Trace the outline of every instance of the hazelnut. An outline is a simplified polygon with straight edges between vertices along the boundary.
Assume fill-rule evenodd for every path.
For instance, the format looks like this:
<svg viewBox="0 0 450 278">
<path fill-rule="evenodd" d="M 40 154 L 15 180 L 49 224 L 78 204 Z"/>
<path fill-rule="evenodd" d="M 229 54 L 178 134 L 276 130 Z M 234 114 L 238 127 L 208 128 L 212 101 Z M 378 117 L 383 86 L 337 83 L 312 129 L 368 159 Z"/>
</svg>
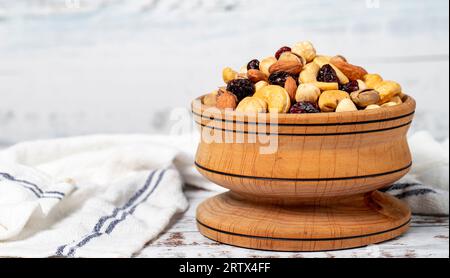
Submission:
<svg viewBox="0 0 450 278">
<path fill-rule="evenodd" d="M 363 81 L 366 83 L 367 87 L 371 89 L 375 89 L 376 86 L 383 81 L 383 79 L 380 75 L 376 74 L 367 74 L 363 77 Z"/>
<path fill-rule="evenodd" d="M 222 74 L 223 80 L 226 84 L 235 79 L 238 77 L 238 73 L 229 67 L 225 67 L 227 68 L 224 68 Z"/>
<path fill-rule="evenodd" d="M 236 96 L 232 93 L 225 90 L 219 90 L 217 97 L 217 100 L 216 107 L 222 109 L 235 109 L 237 105 L 238 100 Z"/>
<path fill-rule="evenodd" d="M 346 99 L 342 99 L 337 106 L 335 111 L 338 112 L 350 112 L 359 110 L 357 108 L 351 99 L 344 98 Z"/>
<path fill-rule="evenodd" d="M 370 110 L 379 109 L 382 107 L 376 104 L 371 104 L 373 105 L 369 105 L 364 109 L 366 110 Z"/>
<path fill-rule="evenodd" d="M 348 93 L 344 91 L 336 90 L 330 90 L 322 93 L 319 98 L 319 106 L 322 112 L 334 112 L 336 109 L 340 101 L 344 99 L 350 99 L 350 97 Z"/>
<path fill-rule="evenodd" d="M 255 92 L 256 92 L 263 88 L 264 87 L 269 86 L 269 83 L 266 81 L 260 81 L 256 83 L 255 86 Z"/>
<path fill-rule="evenodd" d="M 306 59 L 301 56 L 298 56 L 298 55 L 291 52 L 284 52 L 280 57 L 278 60 L 281 61 L 289 61 L 300 62 L 302 65 L 303 66 L 307 64 Z"/>
<path fill-rule="evenodd" d="M 236 109 L 237 112 L 248 113 L 263 113 L 267 112 L 267 107 L 268 107 L 267 103 L 263 100 L 259 98 L 255 97 L 245 97 L 239 104 Z"/>
<path fill-rule="evenodd" d="M 402 88 L 401 87 L 397 82 L 391 81 L 383 81 L 376 85 L 374 89 L 379 92 L 381 100 L 380 101 L 381 104 L 391 101 L 392 98 L 398 95 L 402 92 Z"/>
<path fill-rule="evenodd" d="M 306 61 L 308 63 L 312 61 L 313 61 L 316 56 L 316 50 L 311 42 L 305 41 L 304 42 L 300 42 L 296 44 L 292 47 L 292 52 L 297 55 L 303 57 Z"/>
<path fill-rule="evenodd" d="M 215 91 L 203 97 L 202 101 L 204 105 L 209 106 L 216 106 L 217 102 L 217 99 L 218 91 Z"/>
<path fill-rule="evenodd" d="M 368 106 L 371 105 L 379 103 L 380 99 L 380 95 L 377 91 L 370 89 L 365 89 L 367 90 L 362 90 L 356 91 L 351 93 L 350 96 L 353 102 L 359 107 L 363 108 Z"/>
<path fill-rule="evenodd" d="M 317 99 L 318 100 L 321 93 L 321 90 L 317 87 L 312 84 L 302 84 L 298 86 L 298 87 L 295 98 L 297 102 L 310 102 L 317 103 Z"/>
<path fill-rule="evenodd" d="M 259 67 L 261 72 L 262 72 L 267 76 L 269 76 L 270 75 L 269 68 L 278 61 L 277 60 L 275 57 L 269 57 L 264 59 L 260 62 L 260 63 Z"/>
</svg>

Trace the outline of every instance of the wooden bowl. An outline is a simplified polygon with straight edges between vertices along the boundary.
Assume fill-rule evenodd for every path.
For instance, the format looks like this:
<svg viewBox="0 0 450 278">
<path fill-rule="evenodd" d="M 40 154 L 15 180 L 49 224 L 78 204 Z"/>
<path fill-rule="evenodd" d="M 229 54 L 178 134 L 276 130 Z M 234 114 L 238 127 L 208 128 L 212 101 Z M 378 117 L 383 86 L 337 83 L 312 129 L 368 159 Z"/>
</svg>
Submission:
<svg viewBox="0 0 450 278">
<path fill-rule="evenodd" d="M 389 186 L 407 173 L 413 164 L 406 136 L 414 115 L 415 103 L 413 98 L 405 95 L 403 105 L 372 110 L 338 113 L 296 114 L 280 114 L 275 119 L 268 114 L 243 115 L 233 112 L 225 112 L 202 105 L 201 98 L 194 100 L 192 108 L 195 122 L 201 127 L 202 137 L 196 157 L 196 165 L 200 173 L 213 182 L 231 190 L 225 193 L 207 200 L 198 207 L 197 216 L 199 230 L 207 237 L 228 244 L 258 249 L 292 251 L 310 251 L 342 249 L 362 246 L 394 238 L 408 229 L 411 215 L 409 208 L 400 201 L 378 190 Z"/>
</svg>

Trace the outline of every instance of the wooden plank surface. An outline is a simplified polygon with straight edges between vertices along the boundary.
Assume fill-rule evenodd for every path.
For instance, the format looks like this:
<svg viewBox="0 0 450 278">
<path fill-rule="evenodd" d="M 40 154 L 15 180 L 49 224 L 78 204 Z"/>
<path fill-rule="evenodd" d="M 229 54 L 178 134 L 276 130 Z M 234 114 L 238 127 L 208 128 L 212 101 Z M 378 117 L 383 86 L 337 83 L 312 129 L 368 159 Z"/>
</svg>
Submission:
<svg viewBox="0 0 450 278">
<path fill-rule="evenodd" d="M 399 238 L 380 244 L 356 249 L 328 252 L 274 252 L 245 249 L 219 244 L 204 237 L 197 231 L 195 219 L 195 209 L 201 201 L 218 193 L 188 188 L 186 192 L 190 202 L 190 208 L 183 214 L 176 217 L 168 229 L 139 253 L 135 257 L 168 257 L 189 258 L 193 257 L 212 258 L 307 258 L 373 257 L 387 258 L 396 257 L 407 258 L 411 257 L 424 258 L 449 257 L 449 222 L 447 217 L 414 216 L 410 231 Z"/>
</svg>

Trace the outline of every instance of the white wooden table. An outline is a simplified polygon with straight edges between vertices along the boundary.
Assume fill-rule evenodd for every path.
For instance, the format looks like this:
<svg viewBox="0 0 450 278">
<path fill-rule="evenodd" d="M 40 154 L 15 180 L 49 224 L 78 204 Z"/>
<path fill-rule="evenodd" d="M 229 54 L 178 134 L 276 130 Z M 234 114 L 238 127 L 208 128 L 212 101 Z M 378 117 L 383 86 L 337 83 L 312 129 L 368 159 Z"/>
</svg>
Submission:
<svg viewBox="0 0 450 278">
<path fill-rule="evenodd" d="M 351 257 L 381 257 L 385 258 L 398 257 L 418 257 L 422 258 L 449 257 L 449 222 L 447 217 L 414 216 L 409 232 L 399 238 L 380 244 L 356 249 L 328 252 L 272 252 L 246 249 L 220 244 L 204 237 L 197 231 L 195 217 L 195 209 L 201 201 L 218 193 L 189 188 L 186 191 L 191 206 L 185 213 L 177 216 L 167 230 L 140 252 L 136 257 L 175 257 L 180 258 L 189 257 L 212 258 L 328 258 Z"/>
</svg>

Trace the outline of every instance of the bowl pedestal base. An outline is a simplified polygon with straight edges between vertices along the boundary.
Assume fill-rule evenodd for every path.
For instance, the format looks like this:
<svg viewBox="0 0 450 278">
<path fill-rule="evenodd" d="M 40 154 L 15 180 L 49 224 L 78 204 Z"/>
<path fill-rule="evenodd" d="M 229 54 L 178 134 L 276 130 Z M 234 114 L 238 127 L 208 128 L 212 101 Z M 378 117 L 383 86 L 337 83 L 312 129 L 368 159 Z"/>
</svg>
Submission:
<svg viewBox="0 0 450 278">
<path fill-rule="evenodd" d="M 399 236 L 408 230 L 411 217 L 410 209 L 401 201 L 385 193 L 376 191 L 362 195 L 321 200 L 294 200 L 290 201 L 264 200 L 238 194 L 230 191 L 211 198 L 203 202 L 197 209 L 197 224 L 200 232 L 205 236 L 213 240 L 230 245 L 254 249 L 280 251 L 320 251 L 346 249 L 364 246 L 389 240 Z"/>
</svg>

